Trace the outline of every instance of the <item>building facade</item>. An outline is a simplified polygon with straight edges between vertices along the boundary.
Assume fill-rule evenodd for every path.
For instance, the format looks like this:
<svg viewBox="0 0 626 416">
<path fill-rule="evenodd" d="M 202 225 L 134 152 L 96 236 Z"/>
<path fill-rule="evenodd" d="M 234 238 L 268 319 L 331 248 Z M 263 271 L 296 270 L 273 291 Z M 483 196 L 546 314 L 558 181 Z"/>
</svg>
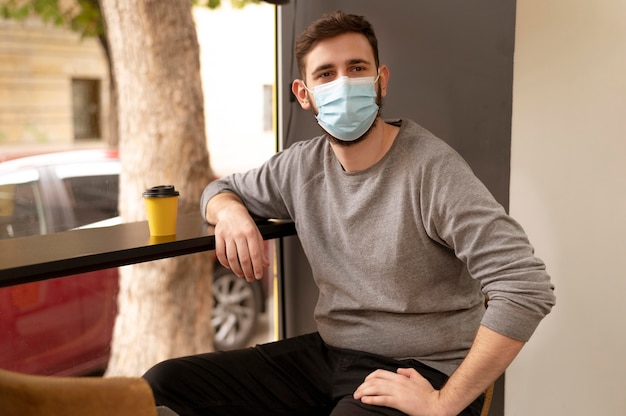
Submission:
<svg viewBox="0 0 626 416">
<path fill-rule="evenodd" d="M 47 149 L 64 148 L 106 142 L 108 136 L 107 123 L 103 122 L 108 116 L 109 80 L 107 59 L 98 40 L 93 38 L 81 39 L 80 35 L 71 31 L 43 23 L 40 19 L 30 18 L 22 22 L 0 19 L 0 151 L 6 158 L 10 152 L 34 153 Z"/>
</svg>

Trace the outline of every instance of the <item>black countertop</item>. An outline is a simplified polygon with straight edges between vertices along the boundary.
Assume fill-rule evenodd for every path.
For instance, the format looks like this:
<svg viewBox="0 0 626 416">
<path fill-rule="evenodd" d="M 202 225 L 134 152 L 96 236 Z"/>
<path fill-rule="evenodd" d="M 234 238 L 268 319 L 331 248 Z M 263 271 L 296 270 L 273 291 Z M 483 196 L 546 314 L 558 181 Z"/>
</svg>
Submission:
<svg viewBox="0 0 626 416">
<path fill-rule="evenodd" d="M 150 236 L 147 221 L 128 223 L 107 227 L 75 230 L 39 236 L 0 240 L 0 287 L 4 287 L 14 285 L 142 262 L 211 250 L 215 248 L 214 228 L 203 220 L 197 213 L 178 216 L 176 236 L 154 238 Z M 264 239 L 270 239 L 297 234 L 293 222 L 271 221 L 257 223 Z"/>
</svg>

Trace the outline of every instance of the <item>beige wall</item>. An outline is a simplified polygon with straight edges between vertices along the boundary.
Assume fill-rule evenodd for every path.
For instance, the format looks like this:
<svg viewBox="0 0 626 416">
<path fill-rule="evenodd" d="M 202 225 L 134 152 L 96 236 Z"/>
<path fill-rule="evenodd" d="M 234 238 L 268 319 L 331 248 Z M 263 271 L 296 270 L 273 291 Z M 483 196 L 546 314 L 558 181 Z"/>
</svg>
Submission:
<svg viewBox="0 0 626 416">
<path fill-rule="evenodd" d="M 511 212 L 527 230 L 539 256 L 545 260 L 556 284 L 557 304 L 551 315 L 543 322 L 531 342 L 506 374 L 506 416 L 590 416 L 626 416 L 626 7 L 625 0 L 518 0 L 513 111 L 511 186 Z"/>
<path fill-rule="evenodd" d="M 0 145 L 65 145 L 73 143 L 73 130 L 71 84 L 72 78 L 101 79 L 101 90 L 103 117 L 108 106 L 108 70 L 104 54 L 96 39 L 90 38 L 81 40 L 79 35 L 73 32 L 49 25 L 44 25 L 39 19 L 30 19 L 24 22 L 0 19 Z M 102 137 L 106 137 L 107 132 L 103 131 Z M 104 129 L 107 123 L 101 123 Z"/>
</svg>

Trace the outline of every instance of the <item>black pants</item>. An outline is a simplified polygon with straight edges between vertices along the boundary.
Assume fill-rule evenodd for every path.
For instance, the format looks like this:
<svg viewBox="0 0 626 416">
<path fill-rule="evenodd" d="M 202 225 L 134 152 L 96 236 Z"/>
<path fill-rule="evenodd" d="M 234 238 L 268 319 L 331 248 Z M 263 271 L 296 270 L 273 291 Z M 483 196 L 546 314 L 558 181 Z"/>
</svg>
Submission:
<svg viewBox="0 0 626 416">
<path fill-rule="evenodd" d="M 401 367 L 413 367 L 436 388 L 441 388 L 447 379 L 446 375 L 415 360 L 396 360 L 373 354 L 330 347 L 323 342 L 319 334 L 315 333 L 241 350 L 211 353 L 168 360 L 153 367 L 144 376 L 152 388 L 157 405 L 167 406 L 181 415 L 196 415 L 313 416 L 330 415 L 334 416 L 375 415 L 404 415 L 398 410 L 384 407 L 366 405 L 352 398 L 353 393 L 367 375 L 378 368 L 394 371 Z M 480 414 L 483 399 L 481 396 L 460 415 L 475 416 Z"/>
</svg>

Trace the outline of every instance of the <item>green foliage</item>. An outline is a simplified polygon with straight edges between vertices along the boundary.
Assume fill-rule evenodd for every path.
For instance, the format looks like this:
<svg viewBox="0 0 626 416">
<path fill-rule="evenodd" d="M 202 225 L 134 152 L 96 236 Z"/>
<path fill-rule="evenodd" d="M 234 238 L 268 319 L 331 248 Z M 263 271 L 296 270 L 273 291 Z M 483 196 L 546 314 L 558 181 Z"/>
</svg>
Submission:
<svg viewBox="0 0 626 416">
<path fill-rule="evenodd" d="M 249 4 L 257 4 L 261 3 L 261 0 L 231 0 L 231 3 L 234 8 L 240 9 L 244 7 Z"/>
<path fill-rule="evenodd" d="M 31 6 L 29 3 L 24 4 L 18 4 L 16 0 L 6 0 L 0 7 L 0 14 L 3 18 L 8 19 L 23 20 L 30 14 Z"/>
<path fill-rule="evenodd" d="M 69 17 L 66 12 L 61 11 L 59 5 L 58 0 L 32 0 L 31 5 L 34 12 L 42 17 L 45 23 L 46 22 L 52 23 L 56 25 L 62 25 Z"/>
<path fill-rule="evenodd" d="M 221 7 L 221 0 L 192 0 L 192 4 L 198 6 L 208 7 L 210 9 L 215 9 Z M 262 2 L 262 0 L 230 0 L 232 7 L 236 9 L 240 9 L 244 8 L 247 4 L 258 4 Z"/>
<path fill-rule="evenodd" d="M 64 26 L 79 33 L 84 37 L 89 36 L 97 36 L 103 34 L 104 32 L 98 0 L 76 0 L 76 4 L 72 7 L 68 8 L 61 8 L 59 0 L 4 0 L 0 8 L 0 16 L 6 19 L 12 19 L 20 21 L 34 15 L 41 17 L 44 22 L 53 24 L 57 26 Z"/>
<path fill-rule="evenodd" d="M 103 22 L 98 0 L 76 0 L 75 6 L 69 8 L 61 9 L 60 0 L 1 0 L 0 16 L 6 19 L 11 19 L 21 21 L 33 15 L 39 15 L 44 22 L 69 28 L 85 37 L 104 35 Z M 215 9 L 221 6 L 222 0 L 190 0 L 190 4 Z M 259 4 L 263 0 L 229 0 L 234 8 L 240 9 L 249 4 Z"/>
<path fill-rule="evenodd" d="M 96 36 L 104 34 L 104 28 L 103 21 L 98 0 L 78 0 L 79 7 L 79 12 L 72 18 L 70 27 L 84 36 Z"/>
</svg>

